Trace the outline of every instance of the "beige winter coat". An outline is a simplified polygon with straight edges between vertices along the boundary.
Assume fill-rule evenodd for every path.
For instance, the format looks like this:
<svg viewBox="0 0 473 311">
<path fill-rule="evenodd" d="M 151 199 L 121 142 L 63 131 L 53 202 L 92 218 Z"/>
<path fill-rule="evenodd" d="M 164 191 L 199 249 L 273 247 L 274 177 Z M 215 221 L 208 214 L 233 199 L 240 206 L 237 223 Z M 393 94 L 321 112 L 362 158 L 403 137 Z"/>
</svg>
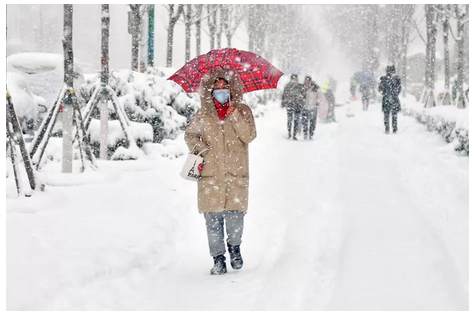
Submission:
<svg viewBox="0 0 473 311">
<path fill-rule="evenodd" d="M 256 138 L 256 130 L 253 116 L 249 107 L 243 103 L 243 89 L 239 77 L 231 71 L 222 69 L 219 67 L 208 72 L 202 80 L 200 89 L 201 107 L 196 113 L 185 131 L 185 141 L 189 149 L 199 152 L 209 147 L 209 151 L 202 153 L 205 161 L 201 174 L 202 178 L 198 182 L 198 208 L 200 213 L 207 212 L 221 212 L 225 210 L 238 210 L 246 213 L 248 206 L 249 170 L 248 159 L 248 144 Z M 228 80 L 231 95 L 230 104 L 236 107 L 235 111 L 223 121 L 219 119 L 211 94 L 216 77 L 223 77 Z"/>
</svg>

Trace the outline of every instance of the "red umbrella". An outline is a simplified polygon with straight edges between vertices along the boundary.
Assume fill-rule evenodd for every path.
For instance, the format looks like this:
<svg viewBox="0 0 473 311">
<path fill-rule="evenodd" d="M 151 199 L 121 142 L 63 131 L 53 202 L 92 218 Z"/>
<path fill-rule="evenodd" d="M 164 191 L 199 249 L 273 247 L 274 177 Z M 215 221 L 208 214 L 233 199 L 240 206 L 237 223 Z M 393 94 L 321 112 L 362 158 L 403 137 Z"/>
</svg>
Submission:
<svg viewBox="0 0 473 311">
<path fill-rule="evenodd" d="M 202 78 L 209 69 L 216 67 L 232 68 L 239 75 L 243 86 L 243 92 L 249 92 L 258 90 L 276 88 L 279 78 L 284 74 L 262 57 L 254 53 L 233 48 L 226 48 L 218 50 L 212 50 L 191 60 L 169 78 L 167 79 L 178 83 L 185 91 L 189 93 L 198 91 Z"/>
</svg>

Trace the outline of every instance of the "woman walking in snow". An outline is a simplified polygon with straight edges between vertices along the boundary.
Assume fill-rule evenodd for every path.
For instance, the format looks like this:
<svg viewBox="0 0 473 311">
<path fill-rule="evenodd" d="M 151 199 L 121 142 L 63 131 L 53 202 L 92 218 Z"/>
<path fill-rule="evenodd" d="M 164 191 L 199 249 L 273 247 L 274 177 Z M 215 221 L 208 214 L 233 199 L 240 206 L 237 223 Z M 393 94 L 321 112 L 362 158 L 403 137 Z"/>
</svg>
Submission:
<svg viewBox="0 0 473 311">
<path fill-rule="evenodd" d="M 201 107 L 190 122 L 185 132 L 185 141 L 189 149 L 197 153 L 206 150 L 202 153 L 205 163 L 201 172 L 201 178 L 198 182 L 198 207 L 199 213 L 203 213 L 205 219 L 210 253 L 214 261 L 214 265 L 210 271 L 211 275 L 219 275 L 227 272 L 226 264 L 224 226 L 226 227 L 227 238 L 226 240 L 232 268 L 241 269 L 243 265 L 243 261 L 240 250 L 245 216 L 248 206 L 249 167 L 248 162 L 248 144 L 256 138 L 256 130 L 253 116 L 249 107 L 243 103 L 243 89 L 239 76 L 230 70 L 217 67 L 209 70 L 202 80 L 200 88 Z"/>
</svg>

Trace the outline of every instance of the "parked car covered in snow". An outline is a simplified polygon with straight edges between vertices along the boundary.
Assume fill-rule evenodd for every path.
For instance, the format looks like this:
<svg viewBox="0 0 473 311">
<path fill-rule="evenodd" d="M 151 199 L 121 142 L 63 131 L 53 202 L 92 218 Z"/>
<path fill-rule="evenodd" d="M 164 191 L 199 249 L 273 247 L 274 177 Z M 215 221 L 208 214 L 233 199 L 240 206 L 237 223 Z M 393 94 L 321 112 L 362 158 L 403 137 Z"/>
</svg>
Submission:
<svg viewBox="0 0 473 311">
<path fill-rule="evenodd" d="M 7 57 L 7 72 L 15 73 L 24 77 L 32 93 L 45 99 L 44 105 L 48 111 L 57 100 L 63 84 L 64 78 L 64 64 L 63 66 L 64 56 L 61 54 L 47 53 L 19 53 L 11 55 Z M 74 87 L 79 88 L 85 81 L 83 71 L 76 61 L 74 63 Z M 58 115 L 57 125 L 54 131 L 61 132 L 61 117 Z M 78 91 L 78 96 L 79 104 L 83 105 L 85 102 Z M 37 123 L 42 121 L 41 114 Z"/>
</svg>

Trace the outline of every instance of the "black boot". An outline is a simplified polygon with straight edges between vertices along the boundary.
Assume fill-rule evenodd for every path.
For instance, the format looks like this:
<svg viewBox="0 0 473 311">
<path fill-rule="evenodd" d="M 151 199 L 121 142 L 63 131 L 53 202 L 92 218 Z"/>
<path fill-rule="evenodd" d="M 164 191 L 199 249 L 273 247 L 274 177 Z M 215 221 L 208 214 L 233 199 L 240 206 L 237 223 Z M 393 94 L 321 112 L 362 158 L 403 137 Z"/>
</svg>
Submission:
<svg viewBox="0 0 473 311">
<path fill-rule="evenodd" d="M 227 272 L 226 263 L 226 259 L 224 255 L 219 255 L 215 257 L 214 258 L 214 265 L 210 272 L 211 275 L 219 275 L 223 274 Z"/>
<path fill-rule="evenodd" d="M 240 251 L 240 246 L 238 245 L 234 246 L 228 245 L 228 249 L 230 256 L 231 260 L 231 264 L 232 268 L 237 270 L 242 268 L 243 264 L 243 260 Z"/>
</svg>

